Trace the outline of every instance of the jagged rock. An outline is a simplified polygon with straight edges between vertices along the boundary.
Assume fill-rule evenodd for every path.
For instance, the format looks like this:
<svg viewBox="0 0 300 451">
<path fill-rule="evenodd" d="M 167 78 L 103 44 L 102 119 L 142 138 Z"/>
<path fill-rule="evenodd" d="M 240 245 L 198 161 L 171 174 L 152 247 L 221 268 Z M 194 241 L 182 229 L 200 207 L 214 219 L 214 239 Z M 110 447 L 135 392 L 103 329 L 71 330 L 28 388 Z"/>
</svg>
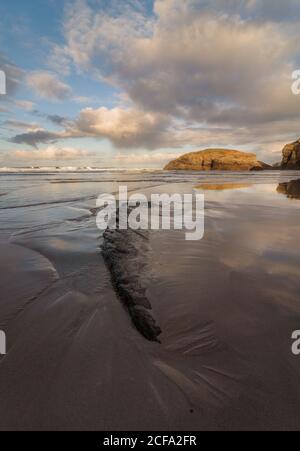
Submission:
<svg viewBox="0 0 300 451">
<path fill-rule="evenodd" d="M 146 339 L 151 341 L 160 342 L 159 337 L 162 331 L 156 322 L 151 311 L 152 309 L 151 303 L 147 297 L 146 290 L 142 283 L 140 276 L 145 264 L 149 244 L 147 234 L 139 233 L 130 229 L 126 230 L 113 230 L 107 229 L 103 235 L 102 255 L 110 272 L 114 288 L 118 296 L 127 309 L 133 323 L 136 328 Z"/>
<path fill-rule="evenodd" d="M 209 149 L 207 150 L 199 151 L 186 154 L 171 162 L 163 169 L 168 170 L 186 170 L 205 171 L 218 170 L 239 171 L 262 170 L 271 168 L 270 166 L 258 161 L 255 154 L 251 153 L 247 153 L 235 150 L 217 149 Z"/>
<path fill-rule="evenodd" d="M 281 165 L 282 170 L 283 169 L 300 170 L 300 139 L 295 142 L 290 144 L 287 144 L 284 148 L 282 152 L 283 153 L 283 157 Z"/>
</svg>

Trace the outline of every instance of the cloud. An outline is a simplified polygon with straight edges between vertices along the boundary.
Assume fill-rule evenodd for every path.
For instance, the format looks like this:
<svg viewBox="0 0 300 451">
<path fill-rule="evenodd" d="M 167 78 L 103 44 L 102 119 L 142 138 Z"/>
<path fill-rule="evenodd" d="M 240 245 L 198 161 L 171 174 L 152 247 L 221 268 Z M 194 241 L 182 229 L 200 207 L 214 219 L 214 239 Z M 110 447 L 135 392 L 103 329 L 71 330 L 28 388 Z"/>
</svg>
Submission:
<svg viewBox="0 0 300 451">
<path fill-rule="evenodd" d="M 37 147 L 37 144 L 53 142 L 63 138 L 67 136 L 63 133 L 53 132 L 41 129 L 33 131 L 30 131 L 26 133 L 19 134 L 10 139 L 10 142 L 17 144 L 26 144 L 32 146 Z"/>
<path fill-rule="evenodd" d="M 30 88 L 34 90 L 37 95 L 45 99 L 52 101 L 62 101 L 67 99 L 71 97 L 72 91 L 71 87 L 59 80 L 57 76 L 51 73 L 44 71 L 38 72 L 33 72 L 27 75 L 27 84 Z"/>
<path fill-rule="evenodd" d="M 73 131 L 75 134 L 108 139 L 117 147 L 122 148 L 137 148 L 146 146 L 151 149 L 162 145 L 163 135 L 165 130 L 169 123 L 168 118 L 161 114 L 156 114 L 134 109 L 125 109 L 117 107 L 110 109 L 104 107 L 97 109 L 87 108 L 82 110 L 77 120 L 75 121 Z"/>
<path fill-rule="evenodd" d="M 38 118 L 45 119 L 49 121 L 53 124 L 57 126 L 63 127 L 65 126 L 67 127 L 69 123 L 72 123 L 72 121 L 68 118 L 64 116 L 62 116 L 58 114 L 48 114 L 38 110 L 36 109 L 32 111 L 32 115 L 33 115 Z"/>
<path fill-rule="evenodd" d="M 31 123 L 15 120 L 7 120 L 2 124 L 6 127 L 18 130 L 35 131 L 39 130 L 39 125 L 36 123 Z"/>
<path fill-rule="evenodd" d="M 205 147 L 223 147 L 234 148 L 239 147 L 248 151 L 251 142 L 251 150 L 257 152 L 261 158 L 268 161 L 278 154 L 277 158 L 280 158 L 280 152 L 286 142 L 290 141 L 293 135 L 295 140 L 299 133 L 299 121 L 289 119 L 285 123 L 273 121 L 273 134 L 269 134 L 268 124 L 253 124 L 251 128 L 241 126 L 234 128 L 222 125 L 196 125 L 188 126 L 185 122 L 169 121 L 169 117 L 160 113 L 147 113 L 133 109 L 123 109 L 119 107 L 111 109 L 103 108 L 96 109 L 89 108 L 82 110 L 77 119 L 73 120 L 57 116 L 47 118 L 57 124 L 65 127 L 62 131 L 56 132 L 39 129 L 34 129 L 22 134 L 18 134 L 9 141 L 19 144 L 26 144 L 36 147 L 41 144 L 57 142 L 63 140 L 88 137 L 98 139 L 107 139 L 113 143 L 116 148 L 123 149 L 140 149 L 144 148 L 153 150 L 158 149 L 181 149 L 188 146 L 192 149 L 199 149 Z"/>
<path fill-rule="evenodd" d="M 53 114 L 55 115 L 47 115 L 47 118 L 48 120 L 56 125 L 62 126 L 68 122 L 68 119 L 65 117 L 59 115 Z"/>
<path fill-rule="evenodd" d="M 122 2 L 122 10 L 105 8 L 94 10 L 83 0 L 78 0 L 68 6 L 64 27 L 65 45 L 55 51 L 72 65 L 104 80 L 121 90 L 131 103 L 131 114 L 122 110 L 86 110 L 80 116 L 76 124 L 79 130 L 91 135 L 108 137 L 117 147 L 133 147 L 142 146 L 152 148 L 167 146 L 167 141 L 188 145 L 187 137 L 191 137 L 202 146 L 207 140 L 200 137 L 208 136 L 210 142 L 216 129 L 220 129 L 215 138 L 215 143 L 223 136 L 223 145 L 245 145 L 277 143 L 289 135 L 292 140 L 300 119 L 300 99 L 291 94 L 291 74 L 300 59 L 299 43 L 300 30 L 295 20 L 295 11 L 300 10 L 299 2 L 288 0 L 284 3 L 276 0 L 231 0 L 227 2 L 219 0 L 155 0 L 154 5 L 154 15 L 149 16 L 134 2 Z"/>
<path fill-rule="evenodd" d="M 50 146 L 46 148 L 39 150 L 30 150 L 32 151 L 24 150 L 19 150 L 11 152 L 7 155 L 11 158 L 26 160 L 71 160 L 83 158 L 92 155 L 87 151 L 69 147 L 62 147 Z"/>
<path fill-rule="evenodd" d="M 27 111 L 33 111 L 35 106 L 36 105 L 32 102 L 27 100 L 15 100 L 14 105 L 15 103 L 16 107 Z"/>
<path fill-rule="evenodd" d="M 150 153 L 136 154 L 119 154 L 114 157 L 114 160 L 120 163 L 131 164 L 159 164 L 170 161 L 170 160 L 178 158 L 182 153 Z"/>
<path fill-rule="evenodd" d="M 110 109 L 104 107 L 97 109 L 87 108 L 82 110 L 77 119 L 72 121 L 57 115 L 50 115 L 46 117 L 56 125 L 65 127 L 63 131 L 59 132 L 55 132 L 39 129 L 16 135 L 10 141 L 17 144 L 25 144 L 37 147 L 39 144 L 52 142 L 62 139 L 88 137 L 100 139 L 107 139 L 111 142 L 118 148 L 142 148 L 146 146 L 150 149 L 154 149 L 166 145 L 167 135 L 166 131 L 169 124 L 169 119 L 164 114 L 145 112 L 131 108 L 125 109 L 117 107 Z"/>
<path fill-rule="evenodd" d="M 60 128 L 60 132 L 31 127 L 11 138 L 11 142 L 37 146 L 71 138 L 86 137 L 109 140 L 117 149 L 163 149 L 187 147 L 198 148 L 213 146 L 244 147 L 258 152 L 259 158 L 276 155 L 281 144 L 295 139 L 299 136 L 300 98 L 291 94 L 291 75 L 300 60 L 299 40 L 300 30 L 294 16 L 300 8 L 298 0 L 277 1 L 237 0 L 155 0 L 153 14 L 149 15 L 140 1 L 108 2 L 90 2 L 78 0 L 67 4 L 64 26 L 65 43 L 53 46 L 52 62 L 64 69 L 61 74 L 66 75 L 74 70 L 88 73 L 92 78 L 108 82 L 117 89 L 120 102 L 118 107 L 84 108 L 74 120 L 55 114 L 42 116 Z M 30 72 L 26 77 L 27 84 L 41 97 L 51 101 L 70 100 L 87 103 L 88 98 L 75 96 L 71 88 L 51 71 Z M 5 60 L 10 69 L 11 87 L 14 79 L 16 88 L 23 74 L 14 66 Z M 14 101 L 18 107 L 33 111 L 34 104 L 27 101 Z"/>
<path fill-rule="evenodd" d="M 176 7 L 178 12 L 188 8 L 192 9 L 194 13 L 207 12 L 211 12 L 217 14 L 225 14 L 229 16 L 238 15 L 244 20 L 250 20 L 258 22 L 263 22 L 268 21 L 284 23 L 297 21 L 300 13 L 300 5 L 298 0 L 287 0 L 283 3 L 282 0 L 227 0 L 226 2 L 223 0 L 157 0 L 155 3 L 155 10 L 159 16 L 166 16 L 172 14 Z"/>
</svg>

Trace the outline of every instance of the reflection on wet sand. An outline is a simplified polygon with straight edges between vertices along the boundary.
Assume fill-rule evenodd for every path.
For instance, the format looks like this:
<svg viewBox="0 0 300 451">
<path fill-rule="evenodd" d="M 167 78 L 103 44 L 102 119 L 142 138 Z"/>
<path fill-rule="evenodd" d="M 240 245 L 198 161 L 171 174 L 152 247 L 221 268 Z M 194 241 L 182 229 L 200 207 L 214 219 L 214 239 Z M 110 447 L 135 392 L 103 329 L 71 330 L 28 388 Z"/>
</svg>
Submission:
<svg viewBox="0 0 300 451">
<path fill-rule="evenodd" d="M 206 192 L 205 236 L 201 241 L 194 243 L 185 242 L 180 232 L 150 234 L 151 249 L 145 274 L 148 298 L 161 328 L 161 347 L 164 351 L 164 361 L 159 367 L 163 373 L 186 397 L 196 413 L 204 409 L 208 429 L 264 429 L 268 430 L 299 429 L 300 409 L 300 394 L 298 381 L 300 374 L 299 360 L 295 359 L 291 351 L 291 332 L 299 328 L 300 320 L 299 291 L 299 249 L 294 245 L 297 241 L 300 204 L 276 195 L 276 184 L 254 185 L 248 190 Z M 199 421 L 204 421 L 200 414 Z"/>
<path fill-rule="evenodd" d="M 7 335 L 7 356 L 0 356 L 0 430 L 248 430 L 300 430 L 300 362 L 291 352 L 291 334 L 300 326 L 299 279 L 300 254 L 298 245 L 300 204 L 276 192 L 279 183 L 299 178 L 299 173 L 268 172 L 261 174 L 196 174 L 166 175 L 163 183 L 161 174 L 101 174 L 97 183 L 95 174 L 89 183 L 51 184 L 52 178 L 65 180 L 66 175 L 0 177 L 0 191 L 9 193 L 0 198 L 0 327 Z M 103 236 L 97 228 L 95 218 L 96 199 L 99 194 L 117 192 L 120 183 L 128 184 L 128 189 L 149 196 L 153 194 L 188 194 L 200 183 L 199 189 L 205 189 L 205 236 L 200 242 L 187 242 L 181 230 L 150 230 L 142 234 L 123 232 L 106 238 L 106 256 L 103 250 Z M 161 330 L 158 343 L 147 340 L 132 323 L 143 320 L 143 327 L 151 321 L 149 312 Z M 108 271 L 104 259 L 113 264 L 114 275 Z M 89 179 L 90 175 L 74 174 L 73 179 Z M 131 318 L 117 297 L 131 309 Z"/>
<path fill-rule="evenodd" d="M 282 183 L 278 185 L 277 190 L 278 193 L 286 195 L 288 198 L 293 199 L 300 199 L 300 179 L 296 180 L 293 180 L 287 183 Z"/>
<path fill-rule="evenodd" d="M 253 186 L 250 184 L 230 183 L 225 183 L 220 184 L 201 184 L 195 187 L 195 189 L 211 191 L 216 191 L 231 190 L 247 188 Z"/>
</svg>

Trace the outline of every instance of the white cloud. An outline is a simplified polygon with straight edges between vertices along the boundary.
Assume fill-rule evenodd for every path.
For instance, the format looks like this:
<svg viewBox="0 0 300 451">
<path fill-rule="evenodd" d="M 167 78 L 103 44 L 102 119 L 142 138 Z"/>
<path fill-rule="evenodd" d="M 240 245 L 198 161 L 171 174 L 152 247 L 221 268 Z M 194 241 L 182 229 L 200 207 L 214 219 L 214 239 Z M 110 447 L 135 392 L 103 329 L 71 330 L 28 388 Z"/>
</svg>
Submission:
<svg viewBox="0 0 300 451">
<path fill-rule="evenodd" d="M 140 153 L 134 154 L 135 153 L 129 154 L 119 154 L 114 157 L 115 161 L 120 163 L 131 164 L 143 164 L 148 165 L 155 164 L 159 164 L 170 161 L 170 160 L 178 158 L 182 153 L 169 153 L 148 153 L 138 154 Z"/>
<path fill-rule="evenodd" d="M 291 74 L 299 57 L 300 30 L 291 11 L 299 10 L 299 4 L 295 0 L 279 1 L 232 0 L 228 2 L 217 0 L 155 0 L 154 5 L 155 16 L 148 16 L 139 8 L 133 8 L 122 2 L 122 10 L 92 10 L 84 0 L 79 0 L 69 5 L 64 28 L 66 42 L 64 46 L 55 50 L 63 60 L 91 73 L 118 87 L 131 102 L 131 112 L 102 109 L 83 112 L 77 122 L 78 129 L 92 135 L 106 137 L 119 147 L 136 147 L 143 144 L 149 148 L 166 147 L 169 142 L 188 144 L 190 138 L 201 147 L 209 140 L 226 145 L 257 145 L 258 147 L 296 138 L 300 115 L 300 99 L 291 94 Z"/>
<path fill-rule="evenodd" d="M 23 160 L 71 160 L 83 158 L 92 155 L 87 151 L 74 148 L 66 147 L 62 147 L 50 146 L 46 148 L 38 150 L 18 150 L 10 152 L 7 156 L 14 159 Z"/>
<path fill-rule="evenodd" d="M 24 100 L 15 100 L 14 103 L 18 108 L 28 111 L 33 111 L 35 107 L 35 105 L 32 101 Z"/>
<path fill-rule="evenodd" d="M 168 119 L 165 115 L 143 111 L 131 108 L 125 109 L 118 107 L 110 109 L 104 107 L 97 109 L 87 108 L 81 111 L 79 118 L 75 121 L 73 131 L 74 135 L 84 135 L 94 137 L 109 139 L 116 147 L 128 148 L 137 148 L 146 146 L 152 148 L 162 145 L 163 135 L 165 130 L 169 123 Z"/>
<path fill-rule="evenodd" d="M 38 144 L 45 143 L 51 143 L 63 139 L 89 137 L 101 139 L 107 139 L 113 143 L 117 148 L 145 148 L 154 149 L 160 147 L 166 147 L 170 144 L 174 145 L 174 142 L 169 141 L 168 131 L 169 119 L 165 114 L 146 112 L 132 108 L 127 109 L 118 107 L 110 109 L 103 107 L 98 109 L 86 108 L 81 111 L 77 119 L 73 120 L 66 120 L 58 116 L 47 116 L 51 120 L 65 126 L 64 130 L 58 132 L 54 131 L 50 131 L 38 128 L 33 130 L 29 130 L 25 133 L 18 134 L 11 139 L 11 142 L 18 144 L 25 144 L 37 147 Z"/>
<path fill-rule="evenodd" d="M 27 75 L 27 82 L 28 86 L 34 90 L 37 95 L 48 100 L 53 101 L 60 101 L 68 99 L 71 95 L 72 91 L 71 87 L 59 80 L 57 76 L 51 73 L 44 71 L 38 72 L 33 72 Z"/>
</svg>

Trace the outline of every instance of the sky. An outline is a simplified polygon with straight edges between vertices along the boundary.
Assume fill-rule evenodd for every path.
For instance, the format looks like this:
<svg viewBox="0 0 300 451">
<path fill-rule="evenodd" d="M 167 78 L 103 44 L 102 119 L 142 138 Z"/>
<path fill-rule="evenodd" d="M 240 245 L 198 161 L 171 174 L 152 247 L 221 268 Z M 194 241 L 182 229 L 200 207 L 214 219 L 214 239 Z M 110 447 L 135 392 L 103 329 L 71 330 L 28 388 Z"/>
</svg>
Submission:
<svg viewBox="0 0 300 451">
<path fill-rule="evenodd" d="M 261 161 L 280 162 L 283 145 L 300 138 L 300 97 L 292 94 L 292 72 L 300 69 L 300 0 L 144 0 L 15 0 L 2 0 L 0 6 L 0 70 L 5 72 L 7 80 L 7 95 L 0 95 L 0 166 L 38 166 L 161 167 L 170 160 L 189 151 L 220 147 L 255 152 Z"/>
</svg>

